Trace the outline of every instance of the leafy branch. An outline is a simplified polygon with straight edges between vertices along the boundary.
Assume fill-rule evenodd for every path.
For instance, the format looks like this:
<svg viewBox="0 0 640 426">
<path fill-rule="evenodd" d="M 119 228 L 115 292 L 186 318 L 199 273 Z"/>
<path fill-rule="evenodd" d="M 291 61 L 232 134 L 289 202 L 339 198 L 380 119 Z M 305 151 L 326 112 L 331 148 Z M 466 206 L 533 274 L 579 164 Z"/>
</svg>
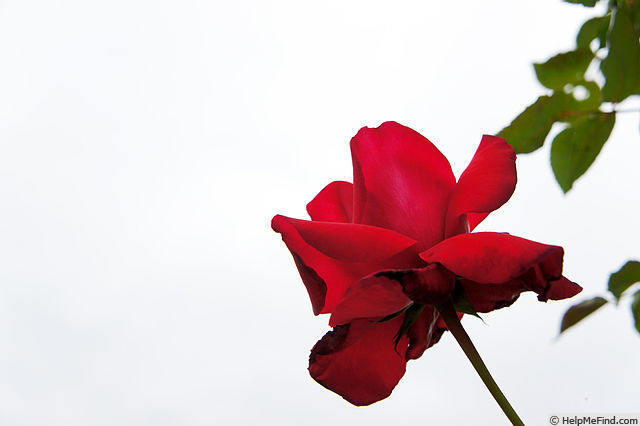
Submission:
<svg viewBox="0 0 640 426">
<path fill-rule="evenodd" d="M 574 182 L 588 170 L 609 138 L 614 127 L 616 114 L 621 111 L 616 105 L 640 94 L 640 8 L 636 1 L 609 1 L 608 10 L 604 15 L 589 19 L 581 27 L 576 37 L 576 46 L 574 50 L 557 54 L 543 63 L 535 63 L 534 68 L 539 82 L 551 92 L 541 96 L 513 120 L 511 124 L 498 133 L 508 141 L 518 153 L 530 153 L 542 147 L 555 123 L 561 124 L 564 129 L 553 138 L 551 152 L 551 164 L 557 182 L 566 194 L 573 186 Z M 571 2 L 593 7 L 598 0 L 576 0 Z M 601 86 L 595 79 L 598 70 L 605 82 Z M 611 104 L 615 106 L 608 112 L 602 107 Z"/>
<path fill-rule="evenodd" d="M 548 91 L 529 106 L 498 134 L 509 142 L 517 153 L 530 153 L 543 146 L 554 124 L 559 124 L 564 128 L 552 139 L 550 161 L 555 178 L 565 194 L 571 190 L 576 180 L 588 170 L 609 138 L 615 125 L 617 114 L 639 110 L 619 108 L 619 103 L 640 95 L 640 0 L 609 0 L 606 13 L 592 18 L 583 23 L 576 37 L 576 48 L 571 51 L 559 53 L 543 63 L 534 63 L 537 79 Z M 640 261 L 628 261 L 620 270 L 610 276 L 608 290 L 617 305 L 633 284 L 640 281 Z M 571 307 L 564 315 L 561 326 L 561 333 L 610 302 L 606 297 L 596 296 Z M 631 309 L 635 320 L 635 327 L 640 333 L 640 289 L 632 295 Z M 600 0 L 564 0 L 588 7 L 594 7 Z"/>
<path fill-rule="evenodd" d="M 613 295 L 613 302 L 617 305 L 624 296 L 631 295 L 631 310 L 634 320 L 636 329 L 640 332 L 640 288 L 634 292 L 629 291 L 635 283 L 640 282 L 640 261 L 628 261 L 616 272 L 610 275 L 608 286 L 609 295 L 609 299 L 603 296 L 597 296 L 572 306 L 565 314 L 561 323 L 560 334 L 596 311 L 606 304 L 611 304 L 610 299 Z"/>
</svg>

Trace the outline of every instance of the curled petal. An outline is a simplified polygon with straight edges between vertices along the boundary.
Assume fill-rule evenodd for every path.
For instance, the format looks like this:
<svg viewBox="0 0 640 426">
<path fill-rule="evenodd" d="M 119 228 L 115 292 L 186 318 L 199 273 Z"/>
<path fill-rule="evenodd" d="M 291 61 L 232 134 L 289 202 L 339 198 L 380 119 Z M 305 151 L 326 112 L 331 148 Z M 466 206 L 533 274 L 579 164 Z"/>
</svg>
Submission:
<svg viewBox="0 0 640 426">
<path fill-rule="evenodd" d="M 449 298 L 453 291 L 455 283 L 455 275 L 438 264 L 431 264 L 426 267 L 401 270 L 397 270 L 383 271 L 376 273 L 377 277 L 394 280 L 401 284 L 403 291 L 411 300 L 424 305 L 434 305 L 443 302 Z"/>
<path fill-rule="evenodd" d="M 336 327 L 317 342 L 311 352 L 309 363 L 309 373 L 318 383 L 341 396 L 352 404 L 360 406 L 371 404 L 389 396 L 405 372 L 406 364 L 405 355 L 409 338 L 404 335 L 396 346 L 396 335 L 402 323 L 403 315 L 382 323 L 371 322 L 366 320 L 358 320 L 346 325 Z"/>
<path fill-rule="evenodd" d="M 443 267 L 437 264 L 431 264 L 424 268 L 398 269 L 380 271 L 364 278 L 349 288 L 341 302 L 337 305 L 330 319 L 330 325 L 334 326 L 348 323 L 355 319 L 380 319 L 386 316 L 396 313 L 409 306 L 413 301 L 423 305 L 433 305 L 443 302 L 451 297 L 455 283 L 455 275 Z"/>
<path fill-rule="evenodd" d="M 381 262 L 413 246 L 417 242 L 410 238 L 391 230 L 367 225 L 344 223 L 320 222 L 295 219 L 277 215 L 272 222 L 278 229 L 273 228 L 278 232 L 283 229 L 282 225 L 289 224 L 305 242 L 326 256 L 343 261 L 372 263 Z"/>
<path fill-rule="evenodd" d="M 428 348 L 437 343 L 446 329 L 444 325 L 439 322 L 440 316 L 436 309 L 432 306 L 426 305 L 418 318 L 409 331 L 408 335 L 410 340 L 408 349 L 405 356 L 407 360 L 414 359 L 418 359 L 424 352 Z"/>
<path fill-rule="evenodd" d="M 562 247 L 543 244 L 502 233 L 485 232 L 462 234 L 445 240 L 430 249 L 420 253 L 420 257 L 428 263 L 440 263 L 452 272 L 464 278 L 481 283 L 499 283 L 506 282 L 519 277 L 536 265 L 543 267 L 546 276 L 556 279 L 560 278 L 562 270 L 563 251 Z"/>
<path fill-rule="evenodd" d="M 318 274 L 315 270 L 305 264 L 302 258 L 293 251 L 291 251 L 295 264 L 309 295 L 313 311 L 316 316 L 322 313 L 325 307 L 327 292 L 327 283 Z M 350 279 L 346 271 L 341 270 L 340 265 L 333 265 L 336 267 L 332 270 L 327 266 L 328 271 L 324 272 L 331 275 L 334 282 L 341 283 Z"/>
<path fill-rule="evenodd" d="M 464 287 L 465 293 L 467 297 L 477 312 L 490 312 L 494 310 L 509 306 L 514 303 L 522 292 L 530 290 L 523 281 L 518 279 L 502 283 L 494 284 L 478 283 L 468 280 L 461 279 L 461 282 Z"/>
<path fill-rule="evenodd" d="M 466 222 L 468 218 L 469 230 L 473 230 L 488 214 L 503 205 L 511 196 L 515 189 L 517 179 L 515 163 L 516 157 L 514 150 L 504 139 L 493 136 L 484 135 L 480 144 L 470 164 L 460 177 L 448 207 L 446 223 L 446 237 L 466 232 Z"/>
<path fill-rule="evenodd" d="M 485 284 L 487 283 L 477 283 L 472 281 L 461 279 L 467 297 L 477 312 L 490 312 L 494 310 L 510 306 L 517 300 L 522 292 L 527 291 L 533 291 L 537 293 L 539 301 L 558 300 L 572 297 L 579 293 L 582 289 L 580 286 L 563 277 L 557 280 L 549 280 L 544 278 L 540 271 L 539 267 L 535 266 L 532 272 L 525 275 L 518 279 L 503 283 Z"/>
<path fill-rule="evenodd" d="M 544 295 L 545 298 L 551 300 L 560 300 L 572 297 L 578 294 L 582 291 L 582 287 L 575 283 L 569 280 L 563 276 L 557 280 L 551 281 L 549 287 Z"/>
<path fill-rule="evenodd" d="M 307 211 L 313 221 L 339 222 L 346 223 L 352 222 L 353 214 L 353 184 L 341 181 L 335 181 L 326 186 L 312 201 L 307 204 Z"/>
<path fill-rule="evenodd" d="M 536 268 L 534 271 L 536 275 L 536 279 L 526 281 L 530 289 L 538 293 L 538 299 L 545 302 L 548 300 L 560 300 L 572 297 L 578 294 L 582 291 L 582 287 L 562 276 L 557 279 L 550 279 L 546 278 L 540 268 Z M 525 275 L 524 279 L 531 277 L 534 274 Z"/>
<path fill-rule="evenodd" d="M 329 325 L 333 327 L 339 325 L 346 324 L 356 319 L 366 319 L 377 320 L 393 314 L 402 310 L 411 304 L 411 300 L 406 296 L 400 283 L 394 280 L 379 276 L 375 274 L 362 279 L 349 288 L 341 302 L 337 305 L 330 318 Z"/>
<path fill-rule="evenodd" d="M 351 147 L 354 171 L 354 222 L 367 224 L 395 230 L 420 242 L 424 248 L 431 247 L 444 237 L 444 226 L 447 204 L 455 185 L 455 180 L 448 161 L 429 140 L 413 130 L 394 122 L 387 122 L 374 129 L 365 127 L 358 132 L 351 142 Z"/>
<path fill-rule="evenodd" d="M 283 240 L 291 252 L 310 296 L 313 308 L 315 314 L 331 312 L 349 287 L 363 277 L 382 269 L 414 267 L 420 261 L 416 254 L 416 241 L 392 231 L 370 226 L 342 223 L 317 222 L 300 220 L 277 215 L 272 219 L 272 229 L 282 234 Z"/>
<path fill-rule="evenodd" d="M 476 310 L 486 312 L 512 303 L 520 292 L 530 290 L 538 293 L 540 301 L 570 297 L 581 291 L 581 287 L 562 277 L 563 247 L 542 244 L 506 234 L 496 233 L 472 233 L 458 235 L 448 239 L 419 255 L 428 263 L 438 263 L 460 277 L 468 298 Z"/>
</svg>

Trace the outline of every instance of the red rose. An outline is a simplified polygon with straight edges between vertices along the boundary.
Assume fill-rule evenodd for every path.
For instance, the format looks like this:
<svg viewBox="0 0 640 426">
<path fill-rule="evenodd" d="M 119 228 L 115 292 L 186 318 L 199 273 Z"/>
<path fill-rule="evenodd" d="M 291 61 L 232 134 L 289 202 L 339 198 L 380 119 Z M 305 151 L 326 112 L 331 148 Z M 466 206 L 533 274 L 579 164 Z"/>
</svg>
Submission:
<svg viewBox="0 0 640 426">
<path fill-rule="evenodd" d="M 329 323 L 333 328 L 311 350 L 309 370 L 314 380 L 356 405 L 367 405 L 388 397 L 404 373 L 407 360 L 417 358 L 440 338 L 446 327 L 435 306 L 452 298 L 457 285 L 477 312 L 487 312 L 513 304 L 522 291 L 535 291 L 541 301 L 569 298 L 581 291 L 581 287 L 562 276 L 563 249 L 500 233 L 470 233 L 490 212 L 498 208 L 510 198 L 516 186 L 515 153 L 502 138 L 485 135 L 471 162 L 457 183 L 447 160 L 431 142 L 413 130 L 394 122 L 388 122 L 375 129 L 362 128 L 351 142 L 355 183 L 331 182 L 306 207 L 312 221 L 275 216 L 272 221 L 273 230 L 280 233 L 292 255 L 309 294 L 314 314 L 331 313 Z"/>
</svg>

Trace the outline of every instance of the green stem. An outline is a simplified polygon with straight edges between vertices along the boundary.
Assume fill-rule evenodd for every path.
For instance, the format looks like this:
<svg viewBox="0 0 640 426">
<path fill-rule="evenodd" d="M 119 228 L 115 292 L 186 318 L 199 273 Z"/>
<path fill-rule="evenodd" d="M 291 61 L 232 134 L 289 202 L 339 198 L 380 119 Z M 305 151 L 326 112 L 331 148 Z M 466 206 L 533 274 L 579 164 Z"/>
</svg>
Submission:
<svg viewBox="0 0 640 426">
<path fill-rule="evenodd" d="M 496 401 L 507 417 L 514 426 L 524 426 L 524 424 L 502 392 L 494 380 L 461 323 L 452 302 L 450 301 L 437 306 L 437 308 L 441 315 L 447 326 L 484 383 Z"/>
</svg>

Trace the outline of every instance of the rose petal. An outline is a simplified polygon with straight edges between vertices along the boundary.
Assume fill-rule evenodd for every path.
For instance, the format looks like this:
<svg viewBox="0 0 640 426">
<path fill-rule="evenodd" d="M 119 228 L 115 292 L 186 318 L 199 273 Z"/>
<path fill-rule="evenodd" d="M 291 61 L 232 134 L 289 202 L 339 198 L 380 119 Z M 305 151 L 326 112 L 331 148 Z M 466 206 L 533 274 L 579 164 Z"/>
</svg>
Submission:
<svg viewBox="0 0 640 426">
<path fill-rule="evenodd" d="M 557 280 L 550 281 L 548 287 L 545 292 L 539 295 L 538 299 L 542 301 L 551 300 L 560 300 L 572 297 L 578 294 L 582 291 L 582 287 L 575 283 L 569 280 L 563 276 Z"/>
<path fill-rule="evenodd" d="M 362 279 L 352 286 L 347 291 L 343 299 L 338 304 L 332 314 L 329 321 L 329 325 L 333 327 L 345 324 L 357 319 L 368 319 L 377 320 L 400 311 L 408 306 L 412 303 L 403 291 L 402 285 L 397 281 L 381 276 L 373 274 Z"/>
<path fill-rule="evenodd" d="M 422 268 L 383 270 L 375 273 L 362 279 L 349 288 L 341 302 L 337 305 L 330 319 L 329 325 L 334 326 L 348 323 L 355 319 L 380 319 L 386 316 L 396 313 L 410 305 L 413 301 L 425 305 L 434 305 L 449 299 L 455 286 L 455 275 L 438 264 L 432 264 Z"/>
<path fill-rule="evenodd" d="M 414 324 L 410 329 L 408 334 L 410 341 L 405 357 L 407 360 L 414 359 L 418 359 L 424 352 L 428 348 L 437 343 L 442 335 L 446 330 L 446 326 L 438 328 L 440 316 L 436 309 L 432 306 L 426 305 L 418 318 Z"/>
<path fill-rule="evenodd" d="M 583 288 L 563 277 L 557 280 L 548 281 L 542 277 L 540 282 L 535 282 L 535 284 L 527 283 L 525 279 L 518 279 L 503 283 L 494 284 L 478 283 L 472 281 L 461 279 L 467 297 L 477 312 L 490 312 L 494 310 L 510 306 L 518 299 L 520 294 L 525 291 L 533 291 L 539 294 L 538 298 L 540 301 L 553 300 L 559 300 L 572 297 L 580 292 Z"/>
<path fill-rule="evenodd" d="M 273 223 L 279 224 L 285 222 L 292 225 L 305 242 L 326 256 L 342 261 L 374 263 L 381 262 L 415 245 L 416 241 L 392 230 L 367 225 L 347 223 L 319 222 L 295 219 L 277 215 Z"/>
<path fill-rule="evenodd" d="M 309 362 L 309 374 L 321 385 L 338 394 L 351 403 L 359 406 L 368 405 L 388 397 L 405 372 L 406 364 L 405 355 L 409 338 L 406 336 L 402 337 L 396 346 L 396 335 L 402 323 L 404 314 L 397 318 L 383 323 L 377 323 L 364 320 L 358 320 L 346 325 L 339 326 L 325 335 L 312 349 Z"/>
<path fill-rule="evenodd" d="M 327 293 L 327 284 L 316 272 L 316 271 L 305 264 L 301 257 L 297 255 L 294 251 L 291 251 L 293 258 L 302 280 L 305 285 L 311 301 L 314 314 L 317 315 L 324 312 Z M 336 267 L 334 271 L 329 272 L 335 281 L 340 282 L 349 280 L 348 275 Z"/>
<path fill-rule="evenodd" d="M 448 161 L 429 140 L 413 130 L 394 122 L 387 122 L 372 130 L 366 127 L 360 130 L 351 142 L 354 171 L 354 222 L 368 224 L 395 230 L 422 243 L 425 249 L 441 241 L 444 235 L 444 224 L 448 200 L 455 186 L 455 180 Z"/>
<path fill-rule="evenodd" d="M 562 269 L 563 251 L 562 247 L 542 244 L 504 233 L 484 232 L 463 234 L 448 238 L 430 249 L 420 253 L 420 257 L 428 263 L 440 263 L 452 272 L 466 279 L 480 283 L 502 283 L 512 280 L 521 276 L 538 264 L 548 278 L 557 279 L 561 277 Z"/>
<path fill-rule="evenodd" d="M 431 264 L 426 267 L 401 270 L 382 271 L 375 274 L 376 277 L 394 280 L 400 283 L 404 292 L 411 300 L 424 305 L 434 305 L 442 302 L 448 299 L 451 295 L 453 291 L 455 283 L 455 275 L 438 264 Z"/>
<path fill-rule="evenodd" d="M 460 177 L 448 207 L 446 223 L 446 237 L 466 232 L 466 213 L 470 230 L 474 229 L 488 214 L 503 205 L 511 196 L 515 189 L 517 179 L 515 163 L 516 156 L 514 150 L 504 139 L 493 136 L 484 135 L 478 148 L 471 162 Z"/>
<path fill-rule="evenodd" d="M 469 233 L 450 238 L 420 254 L 420 257 L 429 263 L 439 263 L 460 277 L 469 300 L 477 311 L 487 312 L 512 303 L 521 291 L 531 290 L 539 294 L 539 300 L 545 301 L 550 298 L 559 299 L 573 296 L 581 290 L 580 286 L 562 278 L 563 247 L 542 244 L 506 234 L 496 233 Z"/>
<path fill-rule="evenodd" d="M 352 222 L 353 212 L 353 184 L 341 181 L 335 181 L 326 186 L 311 202 L 307 204 L 307 211 L 313 221 L 341 222 L 346 223 Z"/>
<path fill-rule="evenodd" d="M 530 290 L 523 281 L 517 279 L 504 283 L 494 284 L 478 283 L 468 280 L 460 279 L 461 282 L 464 287 L 465 293 L 474 308 L 477 312 L 490 312 L 494 310 L 509 306 L 514 303 L 522 292 Z"/>
<path fill-rule="evenodd" d="M 310 296 L 313 308 L 315 314 L 331 312 L 349 287 L 363 277 L 382 269 L 414 267 L 421 262 L 417 255 L 415 241 L 392 231 L 370 226 L 353 224 L 305 221 L 277 215 L 272 219 L 272 229 L 282 234 L 283 240 L 291 252 Z"/>
</svg>

